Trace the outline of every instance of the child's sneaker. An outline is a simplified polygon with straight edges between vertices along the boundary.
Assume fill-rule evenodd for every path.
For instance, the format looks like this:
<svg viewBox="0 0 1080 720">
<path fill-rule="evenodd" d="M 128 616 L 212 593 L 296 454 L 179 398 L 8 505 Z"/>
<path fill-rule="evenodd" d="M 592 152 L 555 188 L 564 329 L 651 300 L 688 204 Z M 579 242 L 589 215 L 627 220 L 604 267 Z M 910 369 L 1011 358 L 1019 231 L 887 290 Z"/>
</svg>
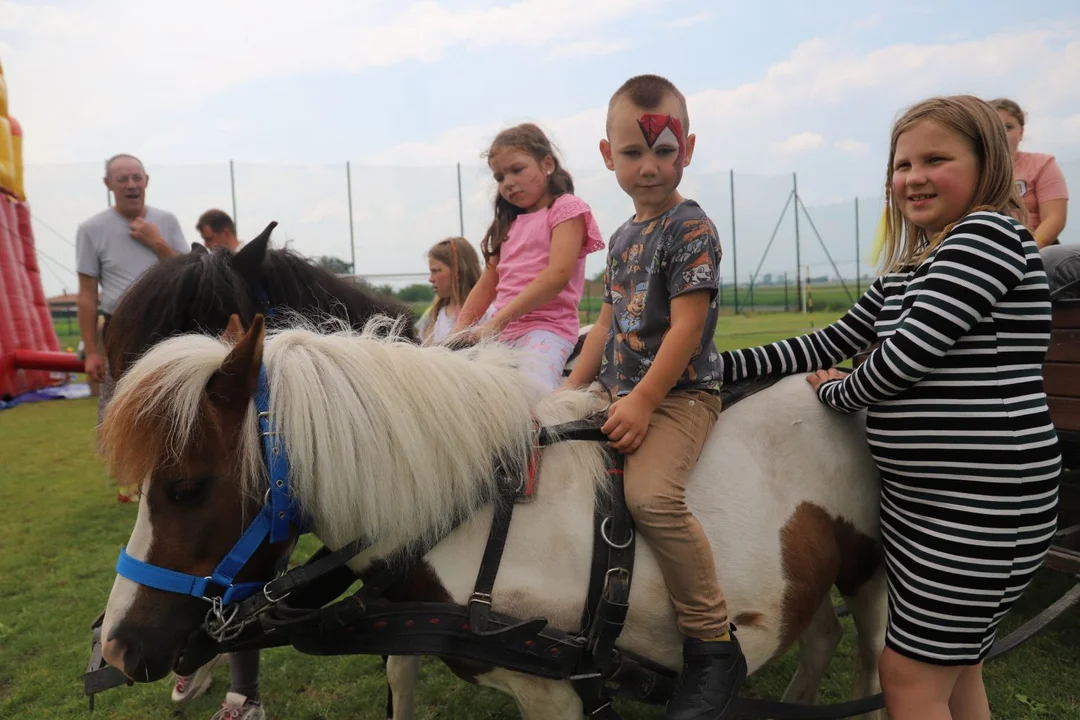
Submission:
<svg viewBox="0 0 1080 720">
<path fill-rule="evenodd" d="M 261 703 L 248 700 L 246 696 L 229 691 L 219 711 L 212 716 L 211 720 L 265 720 L 266 714 Z"/>
<path fill-rule="evenodd" d="M 174 703 L 183 703 L 194 699 L 205 693 L 212 683 L 213 679 L 212 672 L 223 656 L 219 655 L 200 668 L 193 674 L 189 676 L 177 676 L 171 696 Z"/>
</svg>

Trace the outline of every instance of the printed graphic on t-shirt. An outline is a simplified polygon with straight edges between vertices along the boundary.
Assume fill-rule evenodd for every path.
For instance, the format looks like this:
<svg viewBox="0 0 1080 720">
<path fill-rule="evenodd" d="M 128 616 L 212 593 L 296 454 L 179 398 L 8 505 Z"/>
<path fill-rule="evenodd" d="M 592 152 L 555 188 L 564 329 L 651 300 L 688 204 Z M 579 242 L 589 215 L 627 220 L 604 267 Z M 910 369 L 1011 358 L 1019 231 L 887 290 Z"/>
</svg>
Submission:
<svg viewBox="0 0 1080 720">
<path fill-rule="evenodd" d="M 688 292 L 705 290 L 711 292 L 710 313 L 699 345 L 674 389 L 719 389 L 719 377 L 716 364 L 718 356 L 713 339 L 716 325 L 718 274 L 721 251 L 715 226 L 696 202 L 687 200 L 659 218 L 643 223 L 627 222 L 612 236 L 605 279 L 605 298 L 612 306 L 612 325 L 600 377 L 615 395 L 628 393 L 642 380 L 652 365 L 671 324 L 671 299 Z"/>
</svg>

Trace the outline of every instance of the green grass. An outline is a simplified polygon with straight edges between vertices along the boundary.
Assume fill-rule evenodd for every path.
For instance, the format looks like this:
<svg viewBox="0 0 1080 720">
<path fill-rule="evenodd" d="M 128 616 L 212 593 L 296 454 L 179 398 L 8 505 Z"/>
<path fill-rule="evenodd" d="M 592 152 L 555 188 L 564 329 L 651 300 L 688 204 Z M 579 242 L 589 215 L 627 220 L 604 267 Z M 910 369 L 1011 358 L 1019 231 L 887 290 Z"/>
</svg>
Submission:
<svg viewBox="0 0 1080 720">
<path fill-rule="evenodd" d="M 754 287 L 752 293 L 749 285 L 740 285 L 738 291 L 738 307 L 740 312 L 763 312 L 792 311 L 796 309 L 798 302 L 793 282 L 785 291 L 784 285 L 760 286 Z M 848 281 L 847 291 L 840 284 L 812 285 L 807 300 L 807 307 L 813 306 L 815 312 L 830 311 L 844 311 L 851 307 L 868 285 L 862 280 L 859 293 L 853 281 Z M 586 294 L 581 300 L 579 307 L 583 320 L 587 317 L 595 319 L 604 300 L 600 294 Z M 722 284 L 720 296 L 721 312 L 732 313 L 736 307 L 735 289 L 730 283 Z"/>
<path fill-rule="evenodd" d="M 0 718 L 101 718 L 105 720 L 141 720 L 147 717 L 208 718 L 220 703 L 228 683 L 228 668 L 219 665 L 209 695 L 180 708 L 170 703 L 170 681 L 113 689 L 97 697 L 97 711 L 88 717 L 81 682 L 89 650 L 89 624 L 103 608 L 112 584 L 117 550 L 129 537 L 137 508 L 116 503 L 114 490 L 95 453 L 95 399 L 31 404 L 0 412 L 0 506 L 6 513 L 0 525 L 0 710 Z M 335 718 L 383 719 L 385 688 L 380 659 L 364 657 L 320 658 L 280 648 L 264 652 L 261 679 L 263 697 L 271 719 L 316 720 Z M 1040 636 L 986 669 L 986 677 L 995 719 L 1008 720 L 1080 718 L 1080 611 L 1075 609 Z M 424 661 L 418 701 L 420 719 L 483 718 L 506 720 L 519 717 L 512 701 L 497 691 L 469 686 L 453 677 L 437 660 Z M 791 315 L 723 316 L 718 331 L 718 346 L 739 348 L 807 331 L 810 316 Z M 1044 570 L 1004 624 L 1005 632 L 1040 611 L 1072 585 L 1071 578 Z M 845 638 L 823 686 L 823 702 L 847 700 L 851 679 L 852 627 L 845 620 Z M 747 694 L 778 698 L 796 665 L 791 652 L 748 681 Z M 661 710 L 619 702 L 625 720 L 660 720 Z M 293 559 L 302 562 L 317 545 L 306 537 Z M 816 314 L 813 323 L 818 328 L 837 315 Z"/>
</svg>

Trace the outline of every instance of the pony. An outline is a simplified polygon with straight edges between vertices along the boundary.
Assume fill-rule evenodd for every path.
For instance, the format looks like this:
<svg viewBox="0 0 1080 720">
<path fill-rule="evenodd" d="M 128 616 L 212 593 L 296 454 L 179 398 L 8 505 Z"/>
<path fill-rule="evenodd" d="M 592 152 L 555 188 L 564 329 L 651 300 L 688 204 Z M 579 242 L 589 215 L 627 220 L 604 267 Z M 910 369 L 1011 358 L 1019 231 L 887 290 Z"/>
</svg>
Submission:
<svg viewBox="0 0 1080 720">
<path fill-rule="evenodd" d="M 388 316 L 413 325 L 414 315 L 409 307 L 363 283 L 346 280 L 288 248 L 270 249 L 270 236 L 277 223 L 272 221 L 258 236 L 243 245 L 235 254 L 224 250 L 211 251 L 198 242 L 192 243 L 192 251 L 154 264 L 128 288 L 112 314 L 103 340 L 111 374 L 119 379 L 133 362 L 154 344 L 169 337 L 196 332 L 216 334 L 226 331 L 230 317 L 236 315 L 244 324 L 250 324 L 258 313 L 270 313 L 270 325 L 283 325 L 299 317 L 315 323 L 332 319 L 360 330 L 373 316 Z M 409 679 L 402 679 L 392 686 L 402 699 L 414 695 Z"/>
<path fill-rule="evenodd" d="M 311 326 L 268 330 L 258 314 L 246 332 L 173 337 L 152 346 L 121 378 L 102 426 L 104 456 L 120 480 L 141 486 L 143 498 L 126 553 L 140 561 L 201 577 L 209 575 L 259 508 L 268 488 L 253 397 L 263 371 L 269 383 L 269 410 L 291 461 L 290 489 L 308 517 L 312 534 L 335 550 L 362 536 L 371 544 L 348 564 L 358 574 L 425 541 L 439 539 L 406 581 L 413 599 L 467 603 L 484 550 L 493 512 L 494 464 L 520 468 L 528 456 L 535 428 L 581 419 L 597 411 L 597 396 L 587 390 L 563 390 L 544 397 L 517 369 L 516 352 L 493 342 L 462 350 L 420 346 L 399 335 L 392 320 L 374 319 L 361 331 L 316 332 Z M 783 699 L 811 703 L 841 634 L 829 594 L 837 586 L 859 630 L 857 695 L 878 692 L 877 660 L 885 641 L 885 574 L 878 532 L 878 474 L 864 439 L 864 416 L 835 414 L 823 406 L 801 378 L 788 377 L 723 411 L 690 478 L 687 500 L 707 532 L 751 674 L 802 639 L 799 667 Z M 492 594 L 492 610 L 517 617 L 545 616 L 553 627 L 576 632 L 585 602 L 593 540 L 593 504 L 608 488 L 601 444 L 565 441 L 544 449 L 534 498 L 516 511 Z M 183 653 L 186 640 L 207 614 L 205 601 L 149 588 L 116 576 L 102 625 L 103 657 L 133 680 L 151 682 L 164 676 Z M 677 671 L 681 664 L 681 639 L 662 577 L 647 542 L 638 540 L 627 620 L 618 645 Z M 582 704 L 570 683 L 446 661 L 460 676 L 512 694 L 525 720 L 582 718 Z M 266 580 L 291 543 L 263 544 L 236 578 L 237 582 Z M 390 674 L 391 684 L 414 676 L 417 659 L 404 658 Z"/>
</svg>

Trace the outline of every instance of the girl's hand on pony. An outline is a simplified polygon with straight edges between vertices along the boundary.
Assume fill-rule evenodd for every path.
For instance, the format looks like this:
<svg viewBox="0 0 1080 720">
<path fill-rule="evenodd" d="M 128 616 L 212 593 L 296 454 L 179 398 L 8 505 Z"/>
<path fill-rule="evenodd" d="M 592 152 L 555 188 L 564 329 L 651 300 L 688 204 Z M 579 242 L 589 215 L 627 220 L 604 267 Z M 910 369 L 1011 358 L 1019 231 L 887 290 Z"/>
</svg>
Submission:
<svg viewBox="0 0 1080 720">
<path fill-rule="evenodd" d="M 608 411 L 608 419 L 600 430 L 609 437 L 611 447 L 625 454 L 632 454 L 640 447 L 649 428 L 652 413 L 656 406 L 642 395 L 632 392 L 612 403 Z"/>
<path fill-rule="evenodd" d="M 827 370 L 820 370 L 806 376 L 808 381 L 816 392 L 823 383 L 830 380 L 837 379 L 842 380 L 846 375 L 835 368 Z"/>
<path fill-rule="evenodd" d="M 492 320 L 489 321 L 481 325 L 474 327 L 470 333 L 469 337 L 473 343 L 478 343 L 484 341 L 497 339 L 503 328 Z"/>
</svg>

